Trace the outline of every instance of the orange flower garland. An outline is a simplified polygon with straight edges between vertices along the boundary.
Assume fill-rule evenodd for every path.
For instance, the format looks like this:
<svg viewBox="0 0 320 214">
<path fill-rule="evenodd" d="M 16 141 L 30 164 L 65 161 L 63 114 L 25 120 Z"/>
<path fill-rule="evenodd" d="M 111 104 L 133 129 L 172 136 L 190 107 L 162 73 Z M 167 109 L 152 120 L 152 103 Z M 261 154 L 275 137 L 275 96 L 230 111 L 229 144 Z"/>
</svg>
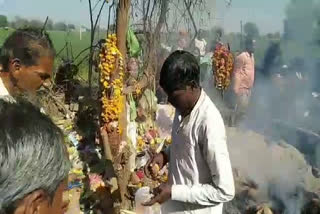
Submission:
<svg viewBox="0 0 320 214">
<path fill-rule="evenodd" d="M 212 62 L 214 72 L 215 86 L 218 90 L 226 90 L 229 86 L 231 82 L 231 75 L 233 70 L 234 60 L 233 56 L 229 49 L 224 45 L 220 43 L 218 43 L 216 47 L 213 55 Z"/>
<path fill-rule="evenodd" d="M 116 45 L 117 39 L 115 34 L 113 34 L 108 36 L 107 41 L 103 47 L 102 47 L 99 55 L 100 59 L 99 67 L 101 71 L 101 75 L 100 79 L 102 86 L 102 118 L 104 123 L 108 124 L 108 129 L 107 130 L 109 133 L 114 131 L 116 129 L 120 134 L 122 131 L 119 122 L 120 115 L 124 108 L 124 99 L 123 90 L 124 82 L 123 78 L 124 76 L 124 72 L 123 59 L 121 54 Z"/>
</svg>

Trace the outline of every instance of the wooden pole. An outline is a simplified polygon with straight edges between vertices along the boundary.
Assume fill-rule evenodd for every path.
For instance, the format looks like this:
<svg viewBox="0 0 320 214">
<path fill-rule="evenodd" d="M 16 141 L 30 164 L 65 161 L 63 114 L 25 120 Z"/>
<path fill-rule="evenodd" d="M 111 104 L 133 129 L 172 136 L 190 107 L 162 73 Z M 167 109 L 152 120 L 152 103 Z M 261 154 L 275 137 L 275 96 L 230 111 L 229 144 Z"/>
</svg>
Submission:
<svg viewBox="0 0 320 214">
<path fill-rule="evenodd" d="M 117 46 L 122 55 L 124 63 L 124 69 L 126 72 L 126 58 L 127 52 L 126 41 L 126 37 L 128 28 L 129 18 L 129 13 L 131 2 L 131 0 L 119 0 L 117 11 L 116 29 L 117 37 Z M 114 165 L 122 166 L 122 169 L 117 171 L 118 182 L 121 198 L 121 203 L 120 208 L 125 210 L 129 209 L 131 203 L 126 196 L 128 191 L 127 192 L 127 188 L 131 175 L 128 163 L 124 163 L 124 165 L 120 163 L 121 159 L 121 158 L 114 159 Z M 118 139 L 121 139 L 119 143 L 119 149 L 121 141 L 127 141 L 127 110 L 125 104 L 124 107 L 122 114 L 121 114 L 119 123 L 123 130 Z M 120 156 L 122 155 L 126 156 L 129 154 L 119 154 Z M 123 102 L 126 103 L 126 98 L 124 98 Z M 128 151 L 123 151 L 125 153 Z"/>
</svg>

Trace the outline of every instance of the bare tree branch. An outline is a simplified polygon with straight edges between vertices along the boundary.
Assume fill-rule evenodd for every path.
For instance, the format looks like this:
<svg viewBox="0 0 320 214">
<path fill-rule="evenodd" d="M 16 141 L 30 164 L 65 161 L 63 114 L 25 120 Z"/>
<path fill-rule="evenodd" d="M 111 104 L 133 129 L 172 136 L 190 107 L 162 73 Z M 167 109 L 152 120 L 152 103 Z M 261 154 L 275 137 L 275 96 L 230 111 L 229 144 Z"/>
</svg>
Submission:
<svg viewBox="0 0 320 214">
<path fill-rule="evenodd" d="M 93 62 L 93 58 L 92 60 L 93 54 L 93 49 L 92 47 L 94 39 L 94 29 L 93 14 L 91 0 L 88 0 L 89 5 L 90 21 L 91 31 L 90 48 L 89 66 L 88 76 L 89 88 L 89 94 L 91 94 L 92 84 L 92 76 Z"/>
<path fill-rule="evenodd" d="M 99 20 L 104 6 L 106 2 L 105 0 L 103 2 L 101 5 L 100 9 L 96 18 L 94 22 L 93 17 L 93 12 L 92 1 L 90 0 L 88 0 L 89 5 L 90 23 L 91 30 L 90 43 L 89 63 L 88 79 L 89 85 L 89 93 L 91 93 L 92 85 L 92 81 L 93 63 L 93 58 L 94 52 L 93 45 L 95 37 L 95 33 L 97 26 Z M 98 4 L 100 1 L 100 0 L 96 3 Z"/>
<path fill-rule="evenodd" d="M 98 14 L 95 21 L 94 28 L 94 32 L 95 32 L 97 25 L 98 22 L 100 18 L 101 14 L 102 11 L 105 5 L 106 1 L 104 0 L 101 6 Z"/>
<path fill-rule="evenodd" d="M 107 36 L 109 34 L 110 20 L 111 15 L 111 11 L 115 4 L 114 0 L 113 1 L 109 8 L 108 21 Z"/>
<path fill-rule="evenodd" d="M 183 0 L 186 7 L 186 9 L 188 13 L 194 28 L 195 34 L 192 40 L 191 39 L 191 44 L 197 36 L 198 32 L 196 24 L 193 16 L 191 11 L 192 1 L 193 0 L 190 0 L 188 3 L 187 0 Z"/>
</svg>

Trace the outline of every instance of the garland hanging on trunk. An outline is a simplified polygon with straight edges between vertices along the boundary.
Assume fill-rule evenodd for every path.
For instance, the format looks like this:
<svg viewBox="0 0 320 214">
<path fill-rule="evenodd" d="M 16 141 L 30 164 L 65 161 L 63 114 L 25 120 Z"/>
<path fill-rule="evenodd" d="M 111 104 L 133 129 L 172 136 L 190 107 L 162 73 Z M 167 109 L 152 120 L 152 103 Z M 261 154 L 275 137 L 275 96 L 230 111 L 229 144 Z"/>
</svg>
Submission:
<svg viewBox="0 0 320 214">
<path fill-rule="evenodd" d="M 117 39 L 115 34 L 113 34 L 108 36 L 107 41 L 104 46 L 102 46 L 100 53 L 100 60 L 99 67 L 101 70 L 101 75 L 100 79 L 102 86 L 102 99 L 102 119 L 105 124 L 107 124 L 107 132 L 110 133 L 118 132 L 121 136 L 122 131 L 122 127 L 120 127 L 119 119 L 125 105 L 124 100 L 123 90 L 124 82 L 124 70 L 123 59 L 122 55 L 117 47 Z"/>
<path fill-rule="evenodd" d="M 231 82 L 231 75 L 233 71 L 234 61 L 233 55 L 230 51 L 230 47 L 223 44 L 219 42 L 216 46 L 215 49 L 212 59 L 212 63 L 214 74 L 215 87 L 219 90 L 223 91 L 227 89 L 229 86 Z"/>
</svg>

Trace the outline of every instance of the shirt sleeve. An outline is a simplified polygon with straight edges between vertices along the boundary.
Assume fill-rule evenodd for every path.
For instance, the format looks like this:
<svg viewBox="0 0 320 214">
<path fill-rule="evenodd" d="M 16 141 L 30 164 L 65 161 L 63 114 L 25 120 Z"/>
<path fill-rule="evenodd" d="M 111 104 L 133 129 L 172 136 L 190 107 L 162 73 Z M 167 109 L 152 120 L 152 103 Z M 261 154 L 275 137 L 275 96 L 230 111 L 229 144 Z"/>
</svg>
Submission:
<svg viewBox="0 0 320 214">
<path fill-rule="evenodd" d="M 225 128 L 221 117 L 217 120 L 207 119 L 205 122 L 202 133 L 202 147 L 202 153 L 209 167 L 212 178 L 212 183 L 192 185 L 172 185 L 172 200 L 201 205 L 206 206 L 212 206 L 232 200 L 235 194 L 235 190 L 232 169 L 227 148 Z"/>
</svg>

